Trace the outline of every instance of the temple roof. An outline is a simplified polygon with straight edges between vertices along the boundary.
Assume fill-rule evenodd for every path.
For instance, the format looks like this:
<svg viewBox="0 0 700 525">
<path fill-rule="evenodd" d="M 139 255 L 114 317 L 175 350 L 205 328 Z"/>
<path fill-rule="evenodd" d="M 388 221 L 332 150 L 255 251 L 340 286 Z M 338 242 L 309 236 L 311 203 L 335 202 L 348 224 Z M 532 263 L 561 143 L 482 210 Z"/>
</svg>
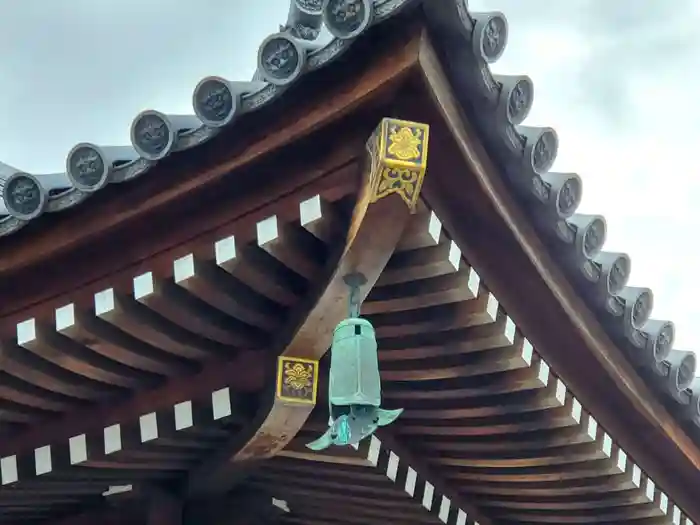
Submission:
<svg viewBox="0 0 700 525">
<path fill-rule="evenodd" d="M 525 75 L 504 76 L 491 73 L 490 66 L 505 52 L 509 26 L 503 13 L 469 13 L 466 0 L 330 0 L 293 0 L 287 23 L 261 43 L 258 52 L 258 71 L 251 81 L 235 81 L 212 76 L 205 78 L 193 89 L 193 115 L 168 115 L 152 109 L 136 115 L 131 126 L 131 146 L 100 146 L 89 143 L 77 144 L 67 155 L 64 174 L 30 174 L 0 163 L 0 190 L 2 194 L 0 236 L 9 236 L 42 215 L 57 213 L 78 206 L 89 206 L 90 197 L 111 184 L 123 183 L 158 172 L 158 164 L 167 157 L 196 149 L 229 127 L 234 127 L 241 116 L 256 112 L 280 99 L 300 79 L 330 65 L 346 52 L 367 30 L 409 8 L 422 10 L 431 30 L 431 36 L 466 115 L 479 132 L 483 144 L 554 257 L 567 272 L 571 282 L 615 342 L 677 417 L 700 426 L 700 380 L 695 378 L 696 353 L 673 348 L 675 328 L 671 321 L 652 319 L 653 293 L 649 288 L 627 286 L 631 269 L 629 255 L 604 251 L 607 223 L 602 215 L 576 214 L 581 198 L 583 182 L 579 174 L 550 172 L 557 155 L 558 137 L 553 128 L 527 126 L 525 122 L 534 101 L 534 82 Z M 316 42 L 323 23 L 333 37 L 325 46 Z"/>
</svg>

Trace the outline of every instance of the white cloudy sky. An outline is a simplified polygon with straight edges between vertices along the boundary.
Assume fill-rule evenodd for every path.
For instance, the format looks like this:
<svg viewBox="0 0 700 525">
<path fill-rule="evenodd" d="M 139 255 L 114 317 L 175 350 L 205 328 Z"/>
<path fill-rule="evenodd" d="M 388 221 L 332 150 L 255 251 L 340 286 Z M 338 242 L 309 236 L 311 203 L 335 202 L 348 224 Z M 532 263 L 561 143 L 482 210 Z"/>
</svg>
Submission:
<svg viewBox="0 0 700 525">
<path fill-rule="evenodd" d="M 700 267 L 700 249 L 694 240 L 700 227 L 700 213 L 692 212 L 700 194 L 700 173 L 693 154 L 700 146 L 700 106 L 694 105 L 700 74 L 700 3 L 696 0 L 471 0 L 471 9 L 502 10 L 508 16 L 511 30 L 508 51 L 495 68 L 500 73 L 527 73 L 536 84 L 535 108 L 528 123 L 554 126 L 560 134 L 561 146 L 557 170 L 579 172 L 584 180 L 584 211 L 605 214 L 609 224 L 609 248 L 630 253 L 633 260 L 633 283 L 652 287 L 656 294 L 655 317 L 673 319 L 678 326 L 677 346 L 700 350 L 700 338 L 692 326 L 700 307 L 692 299 L 696 284 L 695 269 Z M 170 112 L 189 112 L 191 90 L 202 77 L 212 74 L 248 80 L 254 71 L 256 51 L 260 41 L 284 21 L 289 0 L 257 0 L 250 2 L 223 0 L 0 0 L 0 160 L 31 172 L 61 171 L 66 153 L 76 142 L 87 140 L 104 144 L 127 143 L 130 120 L 142 109 L 155 108 Z"/>
</svg>

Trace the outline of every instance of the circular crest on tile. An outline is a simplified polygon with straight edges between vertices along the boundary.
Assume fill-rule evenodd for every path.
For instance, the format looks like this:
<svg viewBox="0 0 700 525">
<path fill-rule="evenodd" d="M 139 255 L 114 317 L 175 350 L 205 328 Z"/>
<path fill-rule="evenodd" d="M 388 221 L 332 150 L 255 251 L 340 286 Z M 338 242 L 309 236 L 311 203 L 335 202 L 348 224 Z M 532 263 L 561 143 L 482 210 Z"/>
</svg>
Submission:
<svg viewBox="0 0 700 525">
<path fill-rule="evenodd" d="M 4 205 L 8 214 L 18 219 L 27 221 L 37 217 L 43 212 L 47 202 L 47 194 L 36 177 L 26 173 L 16 172 L 5 179 L 2 195 Z"/>
<path fill-rule="evenodd" d="M 131 139 L 134 149 L 145 159 L 154 161 L 159 160 L 168 155 L 174 143 L 176 136 L 176 132 L 166 116 L 160 112 L 153 110 L 146 110 L 138 115 L 133 121 L 131 129 Z"/>
<path fill-rule="evenodd" d="M 637 330 L 642 329 L 649 319 L 651 315 L 654 300 L 652 291 L 648 288 L 636 287 L 625 287 L 618 295 L 624 300 L 625 306 L 625 314 L 630 328 Z"/>
<path fill-rule="evenodd" d="M 263 79 L 273 84 L 282 86 L 292 83 L 301 75 L 306 61 L 306 51 L 297 39 L 283 33 L 277 33 L 266 38 L 261 45 L 258 52 L 258 70 Z"/>
<path fill-rule="evenodd" d="M 666 359 L 672 350 L 675 338 L 675 327 L 673 323 L 668 321 L 666 322 L 661 322 L 659 327 L 653 334 L 649 334 L 652 338 L 651 343 L 652 349 L 651 356 L 657 364 Z"/>
<path fill-rule="evenodd" d="M 80 143 L 73 147 L 67 156 L 66 165 L 66 173 L 74 187 L 81 191 L 88 192 L 93 192 L 99 190 L 108 183 L 109 166 L 102 151 L 98 146 L 88 143 Z"/>
<path fill-rule="evenodd" d="M 566 178 L 557 190 L 556 199 L 556 206 L 558 215 L 563 218 L 572 215 L 578 207 L 581 201 L 582 193 L 582 186 L 580 177 L 574 174 L 570 174 L 572 175 Z"/>
<path fill-rule="evenodd" d="M 615 254 L 613 259 L 607 268 L 603 268 L 606 279 L 608 293 L 612 295 L 616 295 L 620 293 L 628 282 L 631 271 L 631 262 L 629 256 L 619 253 L 621 254 Z"/>
<path fill-rule="evenodd" d="M 601 251 L 606 238 L 607 228 L 605 221 L 602 217 L 595 217 L 587 226 L 583 235 L 583 251 L 587 258 L 591 258 Z"/>
<path fill-rule="evenodd" d="M 551 168 L 555 161 L 558 151 L 558 137 L 555 131 L 551 128 L 543 128 L 530 151 L 530 164 L 532 169 L 537 173 L 545 173 Z"/>
<path fill-rule="evenodd" d="M 372 0 L 327 0 L 323 8 L 323 20 L 326 27 L 331 34 L 337 38 L 342 39 L 346 39 L 355 38 L 369 28 L 373 19 L 374 9 Z"/>
<path fill-rule="evenodd" d="M 491 12 L 487 13 L 476 13 L 472 16 L 475 20 L 472 43 L 474 53 L 488 63 L 493 63 L 501 57 L 506 48 L 508 37 L 508 24 L 504 14 L 499 12 Z"/>
<path fill-rule="evenodd" d="M 194 111 L 198 118 L 206 125 L 210 127 L 221 127 L 227 125 L 233 120 L 238 108 L 238 95 L 233 93 L 231 89 L 228 81 L 220 77 L 209 76 L 199 82 L 194 91 L 193 96 L 193 105 Z"/>
</svg>

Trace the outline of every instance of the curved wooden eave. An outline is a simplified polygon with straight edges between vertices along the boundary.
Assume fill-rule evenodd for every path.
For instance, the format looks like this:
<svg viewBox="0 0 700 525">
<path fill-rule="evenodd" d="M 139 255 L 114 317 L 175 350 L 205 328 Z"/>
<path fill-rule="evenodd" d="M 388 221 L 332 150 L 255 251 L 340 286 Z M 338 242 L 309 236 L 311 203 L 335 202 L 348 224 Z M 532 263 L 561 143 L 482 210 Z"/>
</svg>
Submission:
<svg viewBox="0 0 700 525">
<path fill-rule="evenodd" d="M 421 44 L 420 58 L 421 74 L 414 84 L 414 89 L 403 92 L 396 111 L 408 118 L 419 119 L 433 125 L 433 140 L 440 148 L 433 158 L 433 176 L 426 181 L 425 198 L 438 213 L 469 258 L 538 348 L 592 412 L 629 452 L 691 516 L 700 517 L 700 504 L 691 489 L 700 483 L 700 451 L 623 356 L 563 275 L 511 194 L 495 171 L 476 134 L 471 131 L 426 33 Z M 427 100 L 430 104 L 418 105 L 415 100 Z"/>
<path fill-rule="evenodd" d="M 146 261 L 171 260 L 182 254 L 178 246 L 195 238 L 214 238 L 221 228 L 254 213 L 260 206 L 280 198 L 296 188 L 319 181 L 326 173 L 311 169 L 306 161 L 310 157 L 299 148 L 283 149 L 308 138 L 316 159 L 330 149 L 321 145 L 342 133 L 343 127 L 332 127 L 349 115 L 362 121 L 363 114 L 353 115 L 359 108 L 391 99 L 400 83 L 417 62 L 418 31 L 413 27 L 399 33 L 388 33 L 379 52 L 359 53 L 363 60 L 349 61 L 341 73 L 336 68 L 294 88 L 305 91 L 302 97 L 285 97 L 286 102 L 251 118 L 248 124 L 223 134 L 196 151 L 177 155 L 156 167 L 163 174 L 96 197 L 93 202 L 49 222 L 42 220 L 18 234 L 3 240 L 0 258 L 0 274 L 5 284 L 0 287 L 0 332 L 11 333 L 14 323 L 93 293 L 101 286 L 136 274 Z M 228 201 L 217 201 L 224 187 L 231 193 L 232 183 L 245 175 L 255 180 L 256 165 L 260 173 L 257 186 L 247 182 L 245 194 L 233 193 Z M 211 206 L 199 206 L 183 223 L 181 211 L 191 211 L 195 195 L 203 202 L 211 201 Z M 338 162 L 343 152 L 333 147 L 328 160 Z M 270 168 L 285 165 L 294 175 Z M 177 220 L 181 228 L 172 228 L 173 220 Z M 364 125 L 353 121 L 350 128 Z M 21 288 L 11 284 L 23 281 Z M 270 178 L 271 171 L 280 175 Z"/>
</svg>

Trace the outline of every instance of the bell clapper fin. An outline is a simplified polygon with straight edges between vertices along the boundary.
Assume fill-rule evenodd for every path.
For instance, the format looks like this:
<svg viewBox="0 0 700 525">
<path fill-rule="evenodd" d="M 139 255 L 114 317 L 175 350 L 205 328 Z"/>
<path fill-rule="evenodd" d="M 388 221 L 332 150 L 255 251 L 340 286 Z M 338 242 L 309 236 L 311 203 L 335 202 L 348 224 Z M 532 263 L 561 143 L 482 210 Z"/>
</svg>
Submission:
<svg viewBox="0 0 700 525">
<path fill-rule="evenodd" d="M 331 429 L 329 428 L 322 436 L 315 440 L 310 443 L 306 444 L 306 447 L 310 449 L 315 451 L 319 451 L 327 448 L 331 445 L 333 441 L 331 435 Z"/>
<path fill-rule="evenodd" d="M 377 409 L 378 421 L 378 426 L 386 426 L 394 422 L 402 413 L 404 409 L 387 410 L 385 409 Z"/>
</svg>

